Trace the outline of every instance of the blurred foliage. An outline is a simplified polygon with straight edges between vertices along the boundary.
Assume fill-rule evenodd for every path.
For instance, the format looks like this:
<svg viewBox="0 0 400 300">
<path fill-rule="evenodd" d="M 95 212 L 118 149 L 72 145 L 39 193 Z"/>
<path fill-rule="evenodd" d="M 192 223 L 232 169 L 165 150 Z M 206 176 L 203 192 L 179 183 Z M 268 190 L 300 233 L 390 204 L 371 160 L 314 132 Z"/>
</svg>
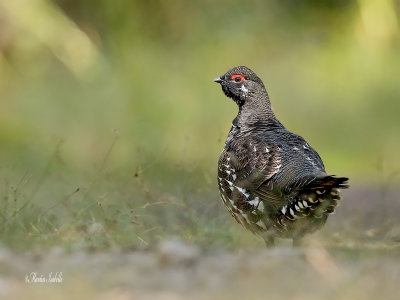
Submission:
<svg viewBox="0 0 400 300">
<path fill-rule="evenodd" d="M 73 226 L 80 233 L 78 219 L 84 216 L 84 227 L 98 219 L 122 222 L 120 234 L 134 218 L 146 203 L 168 203 L 167 207 L 151 214 L 161 233 L 165 225 L 186 226 L 187 236 L 194 235 L 196 221 L 206 223 L 212 210 L 217 221 L 220 213 L 226 218 L 218 199 L 215 178 L 216 162 L 237 109 L 211 80 L 233 66 L 244 64 L 255 70 L 266 83 L 276 114 L 289 129 L 305 137 L 320 153 L 329 173 L 351 177 L 351 183 L 395 186 L 399 181 L 400 160 L 398 153 L 400 146 L 399 96 L 400 42 L 399 28 L 400 0 L 320 1 L 213 1 L 153 0 L 149 1 L 65 0 L 0 0 L 0 190 L 5 200 L 2 212 L 3 224 L 18 224 L 22 227 L 3 229 L 9 233 L 23 229 L 27 232 L 61 230 L 63 226 Z M 181 208 L 198 210 L 191 222 L 175 220 Z M 112 217 L 102 215 L 102 198 L 106 204 Z M 220 234 L 226 236 L 227 227 L 221 227 Z M 40 219 L 45 210 L 46 222 Z M 142 232 L 149 230 L 150 226 L 143 226 Z M 166 221 L 170 212 L 173 222 Z"/>
</svg>

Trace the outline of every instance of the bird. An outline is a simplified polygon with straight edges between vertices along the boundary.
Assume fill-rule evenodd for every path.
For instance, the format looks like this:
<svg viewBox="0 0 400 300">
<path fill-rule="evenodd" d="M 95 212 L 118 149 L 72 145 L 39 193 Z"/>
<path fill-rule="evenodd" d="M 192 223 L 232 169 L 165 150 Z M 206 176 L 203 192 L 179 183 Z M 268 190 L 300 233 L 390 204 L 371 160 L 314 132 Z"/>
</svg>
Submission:
<svg viewBox="0 0 400 300">
<path fill-rule="evenodd" d="M 269 96 L 263 82 L 252 70 L 245 66 L 238 66 L 229 70 L 223 75 L 216 77 L 213 81 L 220 84 L 225 95 L 236 103 L 239 109 L 238 113 L 233 122 L 218 161 L 218 187 L 223 202 L 235 220 L 245 228 L 263 239 L 267 247 L 273 246 L 276 238 L 291 239 L 294 247 L 301 246 L 304 236 L 312 233 L 323 227 L 329 215 L 334 213 L 341 198 L 338 190 L 348 188 L 348 178 L 327 174 L 322 160 L 319 155 L 304 138 L 287 130 L 277 118 L 272 110 Z"/>
</svg>

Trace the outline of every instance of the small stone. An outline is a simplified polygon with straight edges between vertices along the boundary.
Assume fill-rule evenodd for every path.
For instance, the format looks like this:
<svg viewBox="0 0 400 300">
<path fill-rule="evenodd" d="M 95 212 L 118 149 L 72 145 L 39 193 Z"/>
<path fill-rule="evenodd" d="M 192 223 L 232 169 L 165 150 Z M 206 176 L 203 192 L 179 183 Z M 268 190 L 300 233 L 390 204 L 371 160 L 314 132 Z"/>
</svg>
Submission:
<svg viewBox="0 0 400 300">
<path fill-rule="evenodd" d="M 188 266 L 193 265 L 198 259 L 200 255 L 200 251 L 198 247 L 194 245 L 185 242 L 179 239 L 168 239 L 160 242 L 157 247 L 158 261 L 161 266 L 173 265 Z"/>
</svg>

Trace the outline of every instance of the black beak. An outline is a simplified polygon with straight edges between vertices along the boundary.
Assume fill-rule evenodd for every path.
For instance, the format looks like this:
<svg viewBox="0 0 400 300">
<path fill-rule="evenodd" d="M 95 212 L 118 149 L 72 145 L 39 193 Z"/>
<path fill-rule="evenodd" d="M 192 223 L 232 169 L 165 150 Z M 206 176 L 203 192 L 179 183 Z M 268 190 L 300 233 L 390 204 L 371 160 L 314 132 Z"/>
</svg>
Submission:
<svg viewBox="0 0 400 300">
<path fill-rule="evenodd" d="M 223 79 L 221 77 L 223 76 L 218 76 L 220 77 L 215 77 L 217 78 L 213 79 L 214 82 L 221 83 L 223 82 Z"/>
</svg>

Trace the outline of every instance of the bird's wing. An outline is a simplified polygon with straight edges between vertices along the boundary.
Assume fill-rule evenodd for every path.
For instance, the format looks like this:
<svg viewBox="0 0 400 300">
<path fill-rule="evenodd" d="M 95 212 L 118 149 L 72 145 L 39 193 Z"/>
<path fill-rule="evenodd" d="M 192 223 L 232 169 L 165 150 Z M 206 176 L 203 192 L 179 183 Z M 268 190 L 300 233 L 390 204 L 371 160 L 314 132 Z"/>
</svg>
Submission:
<svg viewBox="0 0 400 300">
<path fill-rule="evenodd" d="M 227 147 L 220 157 L 218 174 L 220 183 L 220 188 L 222 187 L 226 197 L 237 207 L 245 211 L 249 211 L 254 210 L 260 207 L 262 201 L 262 212 L 269 211 L 273 213 L 282 206 L 284 199 L 281 190 L 275 187 L 270 179 L 281 169 L 281 159 L 278 148 L 275 144 L 250 138 L 236 140 L 228 147 Z"/>
</svg>

